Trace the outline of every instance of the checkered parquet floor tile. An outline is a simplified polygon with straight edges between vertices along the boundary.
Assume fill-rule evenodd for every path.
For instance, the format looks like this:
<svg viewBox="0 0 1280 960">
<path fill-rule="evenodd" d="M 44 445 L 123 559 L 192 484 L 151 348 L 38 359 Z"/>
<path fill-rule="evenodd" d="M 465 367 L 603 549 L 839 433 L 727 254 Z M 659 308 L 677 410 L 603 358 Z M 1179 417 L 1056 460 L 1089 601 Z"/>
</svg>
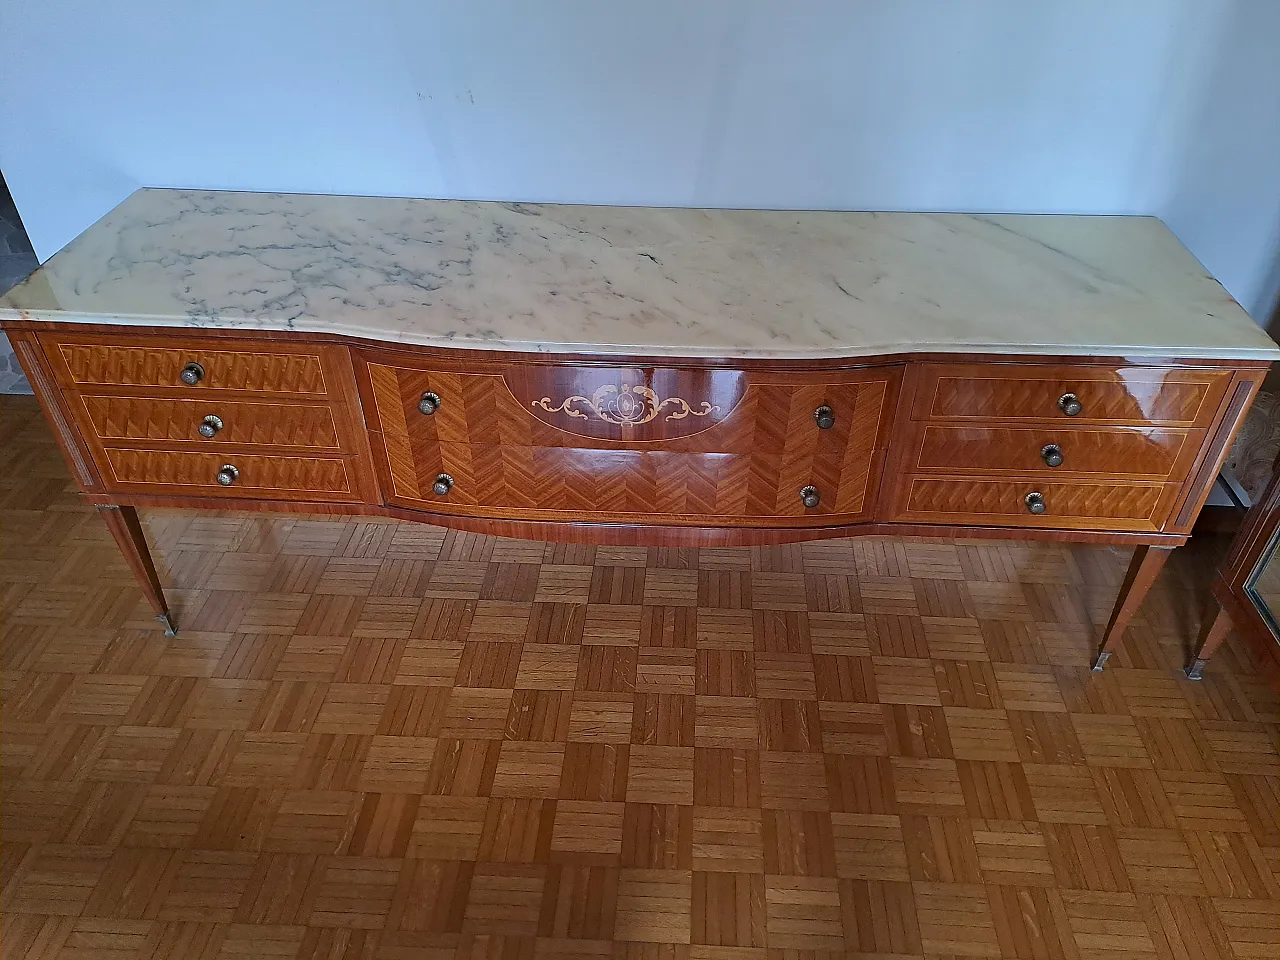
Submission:
<svg viewBox="0 0 1280 960">
<path fill-rule="evenodd" d="M 764 549 L 614 549 L 508 541 L 389 521 L 151 512 L 144 517 L 181 630 L 165 638 L 94 512 L 80 503 L 33 402 L 6 397 L 0 405 L 0 607 L 3 617 L 3 956 L 37 958 L 779 957 L 1268 958 L 1280 956 L 1280 701 L 1233 640 L 1198 686 L 1179 677 L 1208 577 L 1177 555 L 1104 675 L 1086 669 L 1128 556 L 1120 550 L 984 542 L 851 540 Z"/>
</svg>

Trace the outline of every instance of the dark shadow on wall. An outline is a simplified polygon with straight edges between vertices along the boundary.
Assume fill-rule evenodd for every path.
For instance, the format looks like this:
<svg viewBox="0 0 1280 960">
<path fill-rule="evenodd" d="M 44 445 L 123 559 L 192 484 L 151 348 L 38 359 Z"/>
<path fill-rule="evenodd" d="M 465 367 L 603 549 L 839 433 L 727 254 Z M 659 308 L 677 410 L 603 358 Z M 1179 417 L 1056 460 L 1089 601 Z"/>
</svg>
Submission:
<svg viewBox="0 0 1280 960">
<path fill-rule="evenodd" d="M 1268 320 L 1265 325 L 1268 332 L 1274 339 L 1280 338 L 1280 251 L 1278 251 L 1272 266 L 1265 289 L 1275 291 L 1273 306 Z M 1280 165 L 1280 156 L 1277 156 L 1277 164 Z"/>
<path fill-rule="evenodd" d="M 0 172 L 0 294 L 4 293 L 27 277 L 38 265 L 38 261 L 3 177 Z"/>
<path fill-rule="evenodd" d="M 27 277 L 38 265 L 37 258 L 2 175 L 0 173 L 0 296 Z M 0 333 L 0 393 L 30 393 L 31 389 L 16 360 L 7 339 Z"/>
</svg>

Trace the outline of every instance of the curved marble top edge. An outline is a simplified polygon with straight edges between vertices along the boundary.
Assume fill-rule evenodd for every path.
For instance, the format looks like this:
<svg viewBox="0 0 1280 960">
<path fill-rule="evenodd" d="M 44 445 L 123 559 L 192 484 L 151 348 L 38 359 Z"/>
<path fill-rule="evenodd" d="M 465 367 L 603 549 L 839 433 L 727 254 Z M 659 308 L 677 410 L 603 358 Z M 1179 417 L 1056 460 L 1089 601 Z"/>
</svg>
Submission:
<svg viewBox="0 0 1280 960">
<path fill-rule="evenodd" d="M 133 194 L 0 300 L 0 318 L 173 327 L 330 333 L 390 343 L 537 353 L 810 359 L 921 353 L 971 353 L 1186 357 L 1190 359 L 1279 359 L 1280 350 L 1158 220 L 1136 217 L 861 213 L 624 208 L 147 189 Z"/>
<path fill-rule="evenodd" d="M 804 361 L 877 359 L 924 355 L 988 355 L 1018 357 L 1054 356 L 1087 358 L 1192 360 L 1199 361 L 1280 360 L 1280 348 L 1224 347 L 1201 347 L 1157 348 L 1150 345 L 1121 343 L 1098 345 L 964 341 L 890 343 L 810 350 L 710 348 L 569 342 L 499 341 L 468 338 L 390 337 L 381 331 L 294 322 L 287 327 L 288 332 L 344 337 L 369 343 L 460 350 L 494 351 L 536 356 L 585 355 L 699 360 L 721 359 Z M 38 316 L 26 311 L 15 312 L 0 305 L 0 320 L 44 322 L 173 330 L 213 329 L 251 334 L 287 329 L 267 322 L 210 322 L 139 316 L 75 316 L 64 314 Z"/>
</svg>

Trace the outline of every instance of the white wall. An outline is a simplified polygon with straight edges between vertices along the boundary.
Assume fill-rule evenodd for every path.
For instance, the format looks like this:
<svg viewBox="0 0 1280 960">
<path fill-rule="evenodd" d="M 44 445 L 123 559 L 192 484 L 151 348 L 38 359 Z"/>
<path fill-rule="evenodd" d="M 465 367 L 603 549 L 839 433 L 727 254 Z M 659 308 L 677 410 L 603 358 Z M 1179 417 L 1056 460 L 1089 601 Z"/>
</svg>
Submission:
<svg viewBox="0 0 1280 960">
<path fill-rule="evenodd" d="M 1155 210 L 1263 325 L 1280 297 L 1280 0 L 1245 0 L 1230 4 L 1229 15 L 1221 20 L 1214 61 L 1203 81 L 1170 159 L 1175 173 Z"/>
<path fill-rule="evenodd" d="M 229 0 L 192 4 L 160 0 L 0 1 L 0 163 L 39 254 L 45 258 L 139 185 L 681 205 L 1159 213 L 1256 316 L 1274 292 L 1280 218 L 1280 1 L 1268 0 L 656 0 L 626 6 L 589 0 L 442 2 L 438 0 Z"/>
</svg>

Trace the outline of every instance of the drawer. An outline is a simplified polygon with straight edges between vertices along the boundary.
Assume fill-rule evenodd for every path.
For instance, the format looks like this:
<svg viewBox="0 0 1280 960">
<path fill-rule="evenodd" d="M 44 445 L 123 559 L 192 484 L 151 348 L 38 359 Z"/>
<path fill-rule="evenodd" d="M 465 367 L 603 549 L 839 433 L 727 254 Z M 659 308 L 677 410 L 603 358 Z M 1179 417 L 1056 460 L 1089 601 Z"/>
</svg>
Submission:
<svg viewBox="0 0 1280 960">
<path fill-rule="evenodd" d="M 106 448 L 104 478 L 109 489 L 165 495 L 243 497 L 259 499 L 355 500 L 353 467 L 342 457 L 307 457 L 244 455 L 227 453 L 179 452 L 125 448 Z M 236 475 L 232 484 L 223 486 L 216 478 L 226 464 L 235 467 Z"/>
<path fill-rule="evenodd" d="M 40 338 L 46 354 L 50 358 L 61 381 L 68 386 L 119 386 L 160 388 L 196 392 L 228 390 L 295 395 L 325 395 L 329 389 L 322 360 L 325 348 L 314 346 L 264 348 L 260 341 L 240 341 L 193 337 L 106 344 L 91 338 L 60 334 L 45 334 Z M 189 364 L 198 364 L 195 384 L 185 383 L 180 377 Z"/>
<path fill-rule="evenodd" d="M 901 379 L 901 367 L 896 365 L 824 375 L 692 368 L 634 368 L 531 364 L 495 364 L 488 373 L 462 372 L 371 362 L 367 369 L 380 432 L 412 437 L 414 444 L 465 443 L 499 446 L 615 449 L 622 447 L 679 452 L 748 454 L 765 453 L 788 457 L 841 457 L 848 445 L 868 454 L 882 444 L 882 428 Z M 819 427 L 818 408 L 831 411 L 827 428 Z"/>
<path fill-rule="evenodd" d="M 521 519 L 567 519 L 641 523 L 680 524 L 784 521 L 788 525 L 855 519 L 867 506 L 870 472 L 869 458 L 822 461 L 794 460 L 777 455 L 701 454 L 652 450 L 613 450 L 558 447 L 524 447 L 443 443 L 420 447 L 403 460 L 391 449 L 392 502 L 447 512 Z M 818 490 L 819 502 L 814 508 L 803 505 L 800 491 L 811 484 Z M 431 487 L 442 472 L 454 481 L 447 495 L 436 494 Z"/>
<path fill-rule="evenodd" d="M 1074 425 L 987 427 L 928 422 L 908 428 L 915 454 L 910 470 L 981 476 L 985 474 L 1005 475 L 1015 473 L 1059 478 L 1069 475 L 1101 475 L 1111 478 L 1142 478 L 1180 481 L 1188 475 L 1203 442 L 1205 431 L 1170 428 L 1114 427 L 1093 428 Z"/>
<path fill-rule="evenodd" d="M 124 441 L 158 441 L 199 443 L 208 445 L 241 444 L 303 447 L 338 452 L 341 448 L 333 411 L 328 404 L 297 402 L 255 402 L 224 399 L 208 400 L 166 399 L 128 396 L 84 394 L 80 396 L 82 417 L 96 437 L 105 443 Z M 213 432 L 211 437 L 201 436 L 201 426 Z"/>
<path fill-rule="evenodd" d="M 919 371 L 911 418 L 918 420 L 1018 420 L 1037 419 L 1079 423 L 1165 424 L 1173 426 L 1208 427 L 1214 416 L 1233 374 L 1230 370 L 1070 364 L 924 364 Z M 1068 411 L 1075 408 L 1067 398 L 1075 397 L 1080 412 L 1070 417 Z"/>
<path fill-rule="evenodd" d="M 906 479 L 895 521 L 985 526 L 1151 531 L 1160 530 L 1181 488 L 1178 484 L 1131 482 L 1088 482 L 981 480 L 914 476 Z M 1030 513 L 1026 497 L 1035 492 L 1042 495 L 1046 511 L 1040 515 Z"/>
</svg>

